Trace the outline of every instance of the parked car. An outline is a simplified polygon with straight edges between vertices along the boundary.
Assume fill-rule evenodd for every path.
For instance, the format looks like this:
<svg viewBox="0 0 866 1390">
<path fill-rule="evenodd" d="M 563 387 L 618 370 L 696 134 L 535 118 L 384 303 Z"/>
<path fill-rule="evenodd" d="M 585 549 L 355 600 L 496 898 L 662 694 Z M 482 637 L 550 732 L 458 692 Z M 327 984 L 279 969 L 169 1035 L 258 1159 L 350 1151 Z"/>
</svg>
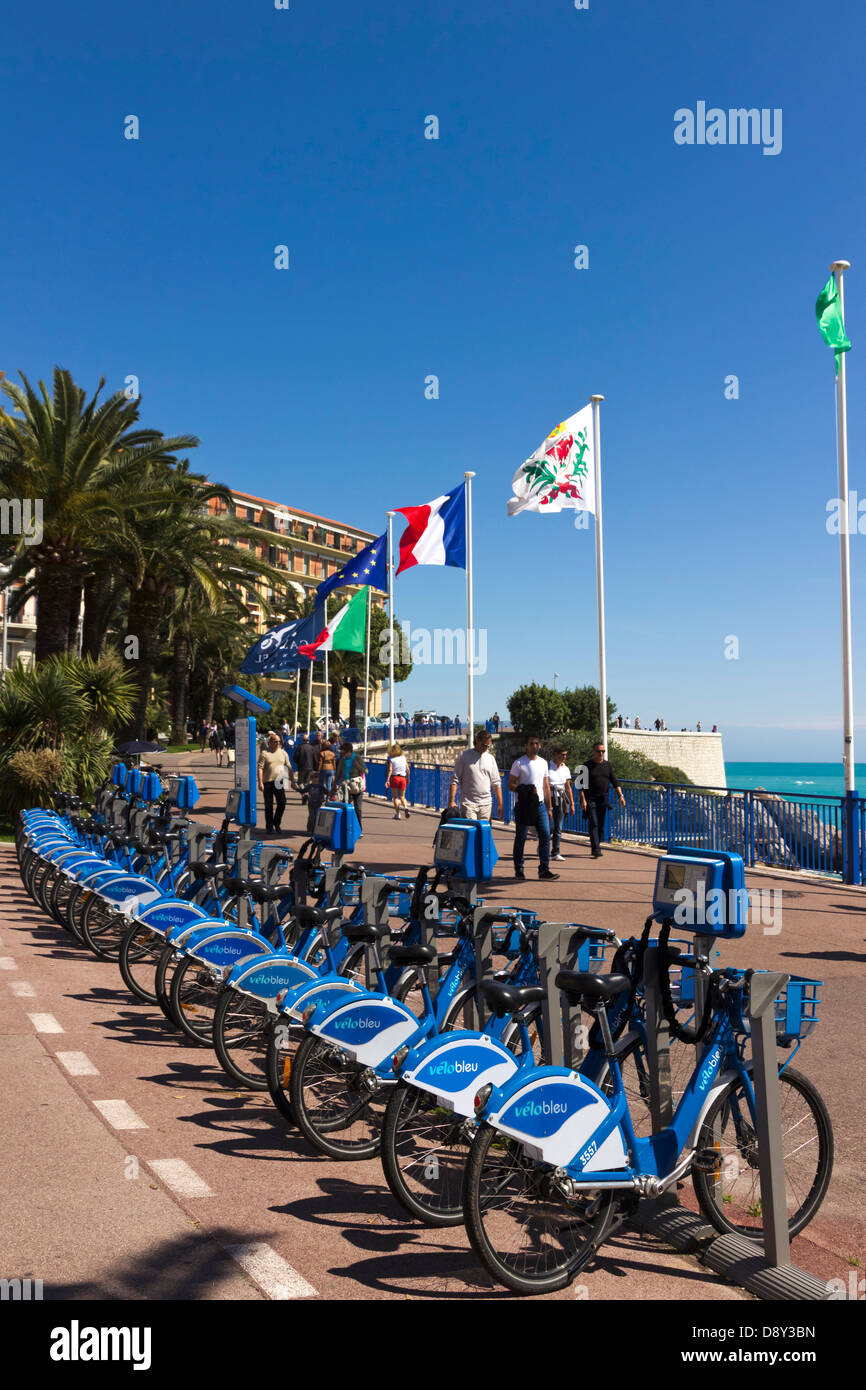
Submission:
<svg viewBox="0 0 866 1390">
<path fill-rule="evenodd" d="M 414 722 L 420 723 L 433 722 L 437 721 L 440 717 L 436 712 L 420 710 L 415 712 L 413 718 Z"/>
</svg>

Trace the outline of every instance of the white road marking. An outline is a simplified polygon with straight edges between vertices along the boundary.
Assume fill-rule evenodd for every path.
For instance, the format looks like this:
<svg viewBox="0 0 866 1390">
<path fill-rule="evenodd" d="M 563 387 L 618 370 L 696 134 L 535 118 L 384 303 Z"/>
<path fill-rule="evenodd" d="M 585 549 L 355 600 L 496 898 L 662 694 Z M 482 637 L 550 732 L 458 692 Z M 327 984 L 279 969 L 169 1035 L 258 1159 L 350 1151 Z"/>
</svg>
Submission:
<svg viewBox="0 0 866 1390">
<path fill-rule="evenodd" d="M 259 1242 L 227 1247 L 229 1253 L 270 1299 L 282 1301 L 317 1296 L 317 1291 L 266 1243 Z"/>
<path fill-rule="evenodd" d="M 60 1051 L 55 1054 L 58 1060 L 71 1075 L 99 1075 L 99 1071 L 86 1055 L 85 1053 L 76 1051 Z"/>
<path fill-rule="evenodd" d="M 94 1101 L 94 1105 L 112 1127 L 125 1130 L 134 1129 L 145 1129 L 149 1126 L 136 1114 L 125 1100 L 106 1100 L 102 1101 Z"/>
<path fill-rule="evenodd" d="M 12 957 L 0 957 L 0 969 L 10 971 L 17 970 L 17 965 Z"/>
<path fill-rule="evenodd" d="M 47 1013 L 30 1013 L 28 1016 L 37 1032 L 44 1033 L 62 1033 L 65 1031 L 56 1019 L 53 1014 Z"/>
<path fill-rule="evenodd" d="M 33 986 L 28 982 L 21 980 L 10 981 L 10 988 L 13 994 L 18 997 L 35 997 L 36 992 Z"/>
<path fill-rule="evenodd" d="M 207 1197 L 213 1195 L 209 1186 L 185 1161 L 178 1159 L 161 1159 L 148 1162 L 148 1166 L 163 1183 L 178 1195 L 184 1197 Z"/>
</svg>

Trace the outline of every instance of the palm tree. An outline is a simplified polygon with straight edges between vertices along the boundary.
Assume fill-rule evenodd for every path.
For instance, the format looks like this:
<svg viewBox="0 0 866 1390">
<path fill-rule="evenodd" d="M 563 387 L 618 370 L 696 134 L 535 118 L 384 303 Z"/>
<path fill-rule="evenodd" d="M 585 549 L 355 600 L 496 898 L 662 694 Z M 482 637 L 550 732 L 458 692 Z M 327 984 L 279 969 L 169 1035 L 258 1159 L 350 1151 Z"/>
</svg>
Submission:
<svg viewBox="0 0 866 1390">
<path fill-rule="evenodd" d="M 132 429 L 139 419 L 140 403 L 119 392 L 99 403 L 104 377 L 89 401 L 66 370 L 54 367 L 52 394 L 40 380 L 38 394 L 22 372 L 23 388 L 3 380 L 2 389 L 20 418 L 0 408 L 0 496 L 11 499 L 34 499 L 42 508 L 41 536 L 19 537 L 10 577 L 13 581 L 35 571 L 32 587 L 37 597 L 36 660 L 67 651 L 76 630 L 82 592 L 96 574 L 91 563 L 95 554 L 101 561 L 117 550 L 124 517 L 142 498 L 141 476 L 156 477 L 149 467 L 157 461 L 167 468 L 174 460 L 174 451 L 197 446 L 195 436 L 165 437 L 156 430 Z"/>
<path fill-rule="evenodd" d="M 250 612 L 242 594 L 251 592 L 266 611 L 268 603 L 263 589 L 283 584 L 284 574 L 255 553 L 255 545 L 265 547 L 272 535 L 227 513 L 209 512 L 208 503 L 217 498 L 230 505 L 230 491 L 188 471 L 183 465 L 162 474 L 162 494 L 154 481 L 153 501 L 137 509 L 135 545 L 126 552 L 125 565 L 129 596 L 125 658 L 139 685 L 133 724 L 135 737 L 143 737 L 148 693 L 163 634 L 174 612 L 178 617 L 174 630 L 180 649 L 177 653 L 178 671 L 186 662 L 183 649 L 188 640 L 188 617 L 196 605 L 214 613 L 221 608 L 233 608 L 244 641 L 249 645 Z M 175 715 L 175 724 L 182 733 L 183 726 Z"/>
</svg>

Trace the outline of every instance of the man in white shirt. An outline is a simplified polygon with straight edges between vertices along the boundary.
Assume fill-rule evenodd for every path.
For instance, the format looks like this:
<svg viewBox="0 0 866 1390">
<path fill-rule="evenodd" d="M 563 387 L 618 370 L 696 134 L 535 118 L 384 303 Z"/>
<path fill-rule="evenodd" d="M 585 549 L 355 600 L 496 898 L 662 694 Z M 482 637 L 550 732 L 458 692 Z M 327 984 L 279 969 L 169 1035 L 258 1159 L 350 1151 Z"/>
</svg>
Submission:
<svg viewBox="0 0 866 1390">
<path fill-rule="evenodd" d="M 551 802 L 547 762 L 539 756 L 541 741 L 536 735 L 526 735 L 526 753 L 513 763 L 508 778 L 508 789 L 516 794 L 514 811 L 515 835 L 513 850 L 515 877 L 520 880 L 525 879 L 524 866 L 524 850 L 528 829 L 533 826 L 538 833 L 539 878 L 543 880 L 556 880 L 560 875 L 550 872 L 550 826 L 549 817 Z"/>
<path fill-rule="evenodd" d="M 490 819 L 494 798 L 499 819 L 504 819 L 500 773 L 494 757 L 490 752 L 491 736 L 487 731 L 479 730 L 475 736 L 473 750 L 465 749 L 456 759 L 450 786 L 449 809 L 455 806 L 459 789 L 461 814 L 465 819 Z"/>
</svg>

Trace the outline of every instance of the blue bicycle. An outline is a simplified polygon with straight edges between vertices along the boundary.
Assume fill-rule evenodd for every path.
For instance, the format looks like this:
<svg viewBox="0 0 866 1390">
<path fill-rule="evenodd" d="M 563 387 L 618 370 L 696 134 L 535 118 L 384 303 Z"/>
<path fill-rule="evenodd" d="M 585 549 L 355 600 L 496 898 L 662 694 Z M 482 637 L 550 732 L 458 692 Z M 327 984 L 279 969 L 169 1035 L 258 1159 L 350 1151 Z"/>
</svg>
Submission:
<svg viewBox="0 0 866 1390">
<path fill-rule="evenodd" d="M 751 1063 L 744 1055 L 748 1027 L 744 1001 L 753 972 L 713 971 L 701 957 L 687 962 L 707 980 L 707 1003 L 694 1040 L 701 1045 L 694 1068 L 669 1126 L 644 1138 L 637 1135 L 606 1008 L 630 987 L 627 975 L 560 971 L 555 981 L 569 1003 L 594 1015 L 608 1062 L 609 1095 L 584 1076 L 564 1068 L 542 1067 L 518 1075 L 502 1087 L 484 1086 L 475 1099 L 482 1126 L 469 1152 L 463 1195 L 466 1228 L 474 1250 L 493 1277 L 516 1293 L 537 1294 L 564 1288 L 589 1261 L 614 1228 L 624 1223 L 640 1196 L 659 1196 L 691 1172 L 701 1213 L 719 1230 L 755 1237 L 761 1230 L 756 1112 Z M 833 1163 L 833 1134 L 825 1104 L 813 1084 L 784 1063 L 779 1074 L 789 1230 L 793 1237 L 812 1219 L 826 1193 Z M 815 1023 L 819 981 L 791 981 L 777 1004 L 778 1037 L 783 1045 L 804 1036 Z M 665 942 L 660 938 L 660 969 L 665 967 Z"/>
</svg>

